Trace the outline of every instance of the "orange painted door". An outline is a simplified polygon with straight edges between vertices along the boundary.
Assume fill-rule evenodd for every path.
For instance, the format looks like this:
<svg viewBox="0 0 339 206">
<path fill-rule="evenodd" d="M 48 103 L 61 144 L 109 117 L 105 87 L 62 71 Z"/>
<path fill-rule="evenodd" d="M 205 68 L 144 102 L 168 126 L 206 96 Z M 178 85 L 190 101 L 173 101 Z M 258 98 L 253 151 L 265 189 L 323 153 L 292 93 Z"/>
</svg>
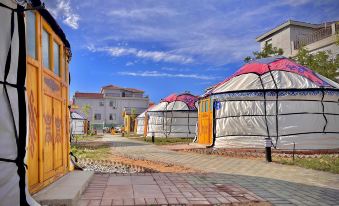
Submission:
<svg viewBox="0 0 339 206">
<path fill-rule="evenodd" d="M 201 100 L 199 105 L 198 120 L 198 143 L 200 144 L 211 145 L 213 141 L 213 118 L 211 106 L 211 102 L 209 98 L 208 98 Z"/>
</svg>

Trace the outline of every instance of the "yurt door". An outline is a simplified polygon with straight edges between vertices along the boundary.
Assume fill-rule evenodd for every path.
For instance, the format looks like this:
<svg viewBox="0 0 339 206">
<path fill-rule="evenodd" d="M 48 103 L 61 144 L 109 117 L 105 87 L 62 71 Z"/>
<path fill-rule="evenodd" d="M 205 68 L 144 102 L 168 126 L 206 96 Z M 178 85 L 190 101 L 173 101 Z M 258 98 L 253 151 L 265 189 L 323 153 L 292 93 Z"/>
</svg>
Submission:
<svg viewBox="0 0 339 206">
<path fill-rule="evenodd" d="M 65 116 L 63 108 L 66 107 L 66 99 L 63 88 L 62 79 L 62 62 L 60 60 L 63 55 L 61 44 L 60 42 L 53 33 L 47 24 L 43 24 L 42 35 L 42 63 L 43 67 L 42 78 L 42 85 L 43 95 L 42 99 L 43 107 L 43 141 L 44 149 L 43 147 L 44 170 L 44 181 L 63 172 L 63 157 L 66 150 L 64 142 L 65 120 Z"/>
<path fill-rule="evenodd" d="M 199 107 L 198 118 L 198 140 L 199 144 L 202 144 L 211 145 L 213 141 L 212 128 L 213 117 L 211 107 L 211 100 L 208 98 L 200 101 Z"/>
<path fill-rule="evenodd" d="M 26 83 L 29 120 L 29 141 L 27 145 L 28 180 L 30 192 L 36 192 L 48 184 L 55 178 L 67 172 L 68 167 L 68 163 L 67 159 L 69 151 L 69 142 L 67 141 L 68 133 L 68 112 L 67 105 L 68 99 L 67 68 L 61 40 L 56 35 L 38 13 L 32 12 L 26 12 L 26 16 L 27 38 L 30 43 L 27 50 L 27 79 Z"/>
</svg>

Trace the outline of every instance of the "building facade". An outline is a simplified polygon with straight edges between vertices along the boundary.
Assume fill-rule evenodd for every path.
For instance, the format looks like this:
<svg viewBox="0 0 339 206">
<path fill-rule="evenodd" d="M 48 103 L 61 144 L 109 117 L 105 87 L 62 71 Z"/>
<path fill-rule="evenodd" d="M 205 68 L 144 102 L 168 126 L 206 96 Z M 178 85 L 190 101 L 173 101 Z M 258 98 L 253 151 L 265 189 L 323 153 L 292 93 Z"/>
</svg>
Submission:
<svg viewBox="0 0 339 206">
<path fill-rule="evenodd" d="M 125 88 L 117 86 L 112 85 L 108 85 L 101 88 L 100 93 L 93 93 L 75 92 L 73 99 L 73 106 L 74 110 L 86 116 L 84 113 L 84 108 L 88 107 L 88 119 L 91 125 L 95 128 L 110 127 L 114 126 L 123 125 L 124 121 L 123 114 L 126 112 L 130 113 L 134 113 L 136 116 L 146 110 L 149 104 L 149 97 L 144 95 L 144 91 L 136 89 L 130 88 Z"/>
<path fill-rule="evenodd" d="M 282 48 L 284 52 L 282 56 L 289 57 L 293 57 L 297 54 L 299 49 L 304 46 L 306 49 L 312 53 L 316 53 L 322 51 L 328 51 L 331 58 L 339 58 L 339 47 L 336 43 L 338 37 L 339 27 L 339 21 L 322 23 L 323 24 L 314 24 L 290 20 L 282 24 L 263 34 L 256 38 L 256 41 L 260 43 L 261 51 L 265 46 L 265 44 L 271 44 L 273 47 Z M 337 77 L 337 81 L 339 82 L 339 77 Z"/>
</svg>

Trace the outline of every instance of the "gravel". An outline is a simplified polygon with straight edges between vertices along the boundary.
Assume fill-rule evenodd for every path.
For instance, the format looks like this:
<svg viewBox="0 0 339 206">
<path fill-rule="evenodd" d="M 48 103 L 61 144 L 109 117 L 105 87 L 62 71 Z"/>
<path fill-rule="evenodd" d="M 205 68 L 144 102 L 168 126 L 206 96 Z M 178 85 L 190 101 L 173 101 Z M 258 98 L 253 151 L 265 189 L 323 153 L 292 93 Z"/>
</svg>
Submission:
<svg viewBox="0 0 339 206">
<path fill-rule="evenodd" d="M 110 173 L 123 174 L 136 173 L 140 173 L 157 172 L 151 169 L 133 165 L 124 164 L 124 163 L 107 160 L 103 160 L 83 159 L 78 159 L 77 165 L 78 164 L 83 170 L 92 171 L 93 171 L 97 173 Z"/>
</svg>

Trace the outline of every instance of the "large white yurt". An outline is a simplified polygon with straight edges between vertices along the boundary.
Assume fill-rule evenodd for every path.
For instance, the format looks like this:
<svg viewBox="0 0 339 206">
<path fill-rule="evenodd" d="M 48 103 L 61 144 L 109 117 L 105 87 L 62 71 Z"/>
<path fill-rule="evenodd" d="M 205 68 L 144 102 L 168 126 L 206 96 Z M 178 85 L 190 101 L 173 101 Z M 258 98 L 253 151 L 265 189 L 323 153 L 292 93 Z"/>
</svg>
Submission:
<svg viewBox="0 0 339 206">
<path fill-rule="evenodd" d="M 334 149 L 339 148 L 339 85 L 332 81 L 314 72 L 310 69 L 300 65 L 289 59 L 282 57 L 273 57 L 253 61 L 240 68 L 235 74 L 208 90 L 203 97 L 201 101 L 208 99 L 211 104 L 213 119 L 210 123 L 212 128 L 213 144 L 216 147 L 257 148 L 264 148 L 264 138 L 271 138 L 274 147 L 278 149 L 292 149 L 295 144 L 295 149 L 303 150 L 324 149 Z M 201 136 L 199 132 L 199 137 L 204 138 L 204 131 Z"/>
<path fill-rule="evenodd" d="M 197 109 L 198 97 L 193 95 L 189 93 L 183 93 L 179 94 L 173 94 L 161 100 L 159 104 L 156 105 L 147 111 L 148 118 L 147 129 L 147 136 L 151 137 L 154 132 L 155 137 L 171 137 L 194 138 L 196 134 L 196 123 L 198 118 Z"/>
</svg>

